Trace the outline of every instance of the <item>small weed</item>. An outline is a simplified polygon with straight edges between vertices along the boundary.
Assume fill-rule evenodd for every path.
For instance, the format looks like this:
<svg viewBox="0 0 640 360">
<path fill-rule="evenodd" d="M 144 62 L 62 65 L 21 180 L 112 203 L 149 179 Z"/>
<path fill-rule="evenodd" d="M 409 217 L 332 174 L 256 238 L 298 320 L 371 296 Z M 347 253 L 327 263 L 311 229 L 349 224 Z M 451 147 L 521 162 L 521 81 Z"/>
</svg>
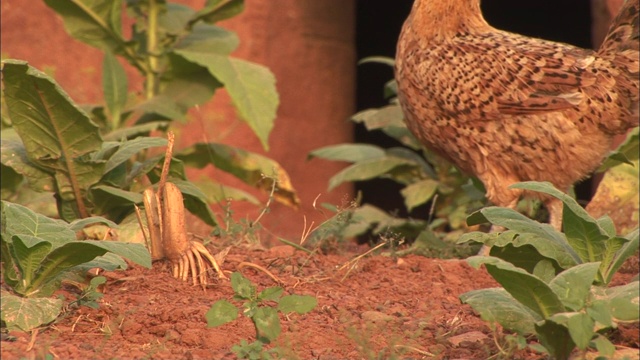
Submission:
<svg viewBox="0 0 640 360">
<path fill-rule="evenodd" d="M 251 319 L 255 327 L 256 333 L 256 341 L 249 343 L 243 339 L 240 344 L 233 346 L 232 350 L 239 358 L 248 359 L 270 359 L 279 351 L 275 349 L 266 350 L 264 346 L 275 340 L 281 334 L 281 327 L 278 312 L 285 314 L 292 312 L 303 314 L 312 310 L 317 304 L 317 300 L 313 296 L 299 295 L 283 295 L 284 290 L 280 287 L 269 287 L 258 293 L 257 288 L 254 284 L 236 271 L 231 276 L 231 284 L 235 294 L 232 300 L 243 301 L 242 306 L 237 306 L 226 300 L 220 300 L 213 304 L 205 316 L 209 327 L 217 327 L 237 319 L 239 311 L 242 310 L 243 315 Z"/>
<path fill-rule="evenodd" d="M 86 306 L 94 309 L 98 309 L 99 307 L 98 301 L 103 297 L 102 293 L 98 291 L 98 287 L 106 283 L 107 279 L 101 275 L 96 277 L 92 278 L 88 286 L 86 286 L 78 296 L 76 300 L 71 303 L 70 305 L 75 303 L 79 306 Z"/>
</svg>

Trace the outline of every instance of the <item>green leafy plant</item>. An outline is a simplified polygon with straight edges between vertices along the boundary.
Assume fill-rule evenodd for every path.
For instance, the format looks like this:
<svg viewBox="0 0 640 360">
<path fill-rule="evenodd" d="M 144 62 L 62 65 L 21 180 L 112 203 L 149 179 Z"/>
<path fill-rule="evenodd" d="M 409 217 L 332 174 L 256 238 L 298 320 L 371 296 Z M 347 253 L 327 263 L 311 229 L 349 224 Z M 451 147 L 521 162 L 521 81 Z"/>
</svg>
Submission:
<svg viewBox="0 0 640 360">
<path fill-rule="evenodd" d="M 380 131 L 398 142 L 399 146 L 386 149 L 375 145 L 365 144 L 341 144 L 328 146 L 312 151 L 308 157 L 352 163 L 329 180 L 329 190 L 349 181 L 365 181 L 376 178 L 392 180 L 404 186 L 401 191 L 407 211 L 411 211 L 421 205 L 434 201 L 430 222 L 418 221 L 410 219 L 400 219 L 370 205 L 365 205 L 354 210 L 355 225 L 349 228 L 349 236 L 360 235 L 368 231 L 377 234 L 389 230 L 401 233 L 412 239 L 416 239 L 423 230 L 430 232 L 449 233 L 449 237 L 456 238 L 466 226 L 465 220 L 470 211 L 480 208 L 485 202 L 483 188 L 478 182 L 462 174 L 448 161 L 424 148 L 404 124 L 402 111 L 397 98 L 397 89 L 395 81 L 388 81 L 384 90 L 390 104 L 382 108 L 365 110 L 353 115 L 352 122 L 363 124 L 368 131 Z M 393 66 L 393 59 L 378 57 L 363 59 L 361 63 L 375 62 Z"/>
<path fill-rule="evenodd" d="M 27 331 L 54 320 L 61 311 L 62 300 L 49 298 L 59 287 L 64 278 L 74 273 L 84 273 L 91 268 L 100 268 L 110 270 L 127 267 L 121 256 L 137 264 L 151 268 L 151 259 L 149 253 L 143 245 L 120 242 L 85 240 L 76 240 L 76 232 L 87 225 L 98 222 L 117 227 L 114 223 L 102 218 L 87 218 L 70 224 L 35 213 L 29 209 L 20 205 L 1 201 L 1 243 L 2 271 L 5 285 L 11 289 L 12 293 L 2 290 L 1 319 L 11 328 Z"/>
<path fill-rule="evenodd" d="M 104 295 L 98 290 L 99 286 L 105 284 L 107 280 L 104 276 L 96 276 L 90 280 L 89 285 L 83 287 L 81 293 L 74 302 L 76 304 L 79 306 L 86 306 L 95 309 L 99 308 L 98 300 L 100 300 Z"/>
<path fill-rule="evenodd" d="M 47 1 L 46 4 L 62 16 L 66 30 L 73 37 L 105 52 L 103 64 L 103 89 L 105 106 L 77 106 L 50 77 L 19 60 L 3 60 L 3 96 L 8 114 L 12 130 L 2 131 L 2 197 L 15 201 L 25 180 L 32 190 L 55 193 L 58 216 L 69 221 L 97 214 L 119 221 L 132 213 L 133 205 L 141 201 L 141 191 L 158 180 L 162 156 L 149 156 L 149 149 L 166 145 L 166 139 L 147 136 L 154 130 L 166 130 L 171 120 L 187 118 L 189 109 L 206 102 L 222 87 L 228 92 L 241 118 L 254 131 L 266 150 L 278 103 L 273 74 L 266 67 L 229 56 L 240 42 L 235 34 L 220 27 L 215 23 L 243 12 L 243 0 L 208 0 L 200 10 L 164 1 L 82 0 Z M 216 220 L 206 204 L 223 201 L 231 197 L 258 203 L 251 195 L 207 179 L 207 183 L 196 184 L 186 179 L 185 166 L 202 167 L 211 164 L 253 186 L 268 191 L 271 185 L 263 174 L 277 178 L 279 185 L 274 199 L 295 206 L 298 200 L 285 170 L 274 161 L 260 155 L 218 143 L 199 143 L 175 153 L 169 176 L 184 194 L 187 209 L 214 227 Z M 118 58 L 127 62 L 144 77 L 144 93 L 140 96 L 128 93 L 129 80 Z M 132 19 L 134 29 L 130 38 L 125 38 L 122 29 L 123 10 Z"/>
<path fill-rule="evenodd" d="M 303 314 L 313 310 L 317 304 L 315 297 L 304 295 L 282 295 L 285 290 L 280 287 L 271 287 L 258 292 L 257 287 L 241 274 L 237 272 L 231 275 L 231 284 L 235 293 L 234 300 L 243 302 L 239 308 L 227 300 L 220 300 L 213 304 L 205 316 L 209 327 L 216 327 L 236 320 L 240 311 L 253 322 L 256 332 L 256 341 L 249 343 L 244 340 L 232 349 L 239 358 L 258 359 L 268 359 L 276 349 L 266 351 L 263 346 L 270 343 L 280 335 L 281 329 L 278 312 L 285 314 L 293 312 Z"/>
<path fill-rule="evenodd" d="M 620 286 L 606 287 L 625 260 L 637 252 L 639 243 L 638 228 L 625 236 L 617 236 L 613 222 L 607 216 L 595 220 L 572 198 L 556 189 L 549 183 L 526 182 L 513 185 L 515 188 L 541 192 L 560 199 L 564 204 L 563 217 L 564 233 L 558 232 L 549 225 L 536 222 L 511 209 L 488 207 L 473 214 L 468 218 L 469 225 L 487 222 L 506 228 L 503 232 L 489 234 L 477 232 L 469 233 L 460 238 L 460 242 L 478 241 L 491 246 L 490 256 L 469 257 L 468 262 L 476 268 L 483 264 L 488 271 L 503 288 L 475 290 L 464 294 L 460 297 L 462 301 L 469 304 L 487 321 L 495 322 L 523 336 L 535 333 L 542 346 L 533 348 L 548 353 L 557 359 L 566 359 L 575 348 L 585 351 L 589 348 L 596 348 L 603 356 L 611 356 L 615 348 L 603 334 L 606 329 L 615 328 L 618 323 L 637 322 L 640 318 L 640 313 L 637 305 L 640 289 L 638 280 Z"/>
</svg>

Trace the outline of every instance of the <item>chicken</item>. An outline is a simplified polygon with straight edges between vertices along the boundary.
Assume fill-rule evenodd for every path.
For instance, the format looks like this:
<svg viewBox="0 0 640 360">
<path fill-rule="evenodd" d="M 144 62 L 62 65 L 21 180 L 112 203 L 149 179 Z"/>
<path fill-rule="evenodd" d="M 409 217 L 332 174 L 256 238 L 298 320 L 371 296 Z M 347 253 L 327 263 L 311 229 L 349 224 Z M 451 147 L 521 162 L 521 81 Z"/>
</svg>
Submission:
<svg viewBox="0 0 640 360">
<path fill-rule="evenodd" d="M 514 209 L 520 197 L 539 197 L 549 211 L 551 225 L 560 230 L 562 221 L 562 204 L 558 199 L 507 188 L 512 184 L 523 181 L 547 181 L 564 191 L 597 168 L 612 146 L 612 137 L 638 125 L 639 62 L 638 43 L 638 0 L 627 0 L 612 24 L 604 43 L 597 51 L 511 33 L 493 28 L 483 19 L 479 0 L 415 0 L 410 14 L 404 24 L 397 47 L 395 74 L 398 86 L 398 96 L 408 128 L 425 146 L 448 159 L 464 172 L 477 176 L 485 185 L 487 197 L 493 204 Z"/>
</svg>

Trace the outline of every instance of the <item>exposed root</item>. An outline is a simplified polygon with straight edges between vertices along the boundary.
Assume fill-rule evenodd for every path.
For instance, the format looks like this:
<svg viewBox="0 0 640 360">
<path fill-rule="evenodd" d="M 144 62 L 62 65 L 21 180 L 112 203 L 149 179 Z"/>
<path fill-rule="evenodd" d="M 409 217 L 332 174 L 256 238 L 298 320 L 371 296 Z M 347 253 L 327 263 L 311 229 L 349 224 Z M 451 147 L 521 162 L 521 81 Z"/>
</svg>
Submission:
<svg viewBox="0 0 640 360">
<path fill-rule="evenodd" d="M 207 283 L 207 274 L 214 270 L 218 274 L 218 278 L 223 279 L 227 278 L 223 272 L 215 259 L 204 246 L 204 245 L 196 241 L 189 241 L 190 246 L 178 260 L 172 260 L 172 268 L 173 276 L 184 281 L 190 281 L 195 285 L 200 285 L 205 287 Z"/>
<path fill-rule="evenodd" d="M 195 285 L 200 285 L 205 290 L 207 283 L 207 275 L 213 267 L 217 273 L 219 278 L 224 279 L 226 278 L 218 263 L 201 242 L 186 239 L 185 212 L 183 196 L 176 184 L 167 181 L 170 160 L 172 156 L 173 134 L 169 132 L 169 140 L 161 177 L 156 193 L 151 187 L 145 190 L 143 196 L 151 246 L 152 259 L 156 260 L 166 257 L 171 261 L 173 277 L 185 281 L 190 281 Z"/>
<path fill-rule="evenodd" d="M 251 267 L 253 268 L 261 271 L 271 278 L 271 279 L 279 285 L 281 285 L 285 283 L 277 277 L 275 275 L 265 268 L 259 265 L 253 263 L 247 262 L 242 262 L 238 265 L 237 269 L 239 272 L 242 268 L 247 267 Z"/>
</svg>

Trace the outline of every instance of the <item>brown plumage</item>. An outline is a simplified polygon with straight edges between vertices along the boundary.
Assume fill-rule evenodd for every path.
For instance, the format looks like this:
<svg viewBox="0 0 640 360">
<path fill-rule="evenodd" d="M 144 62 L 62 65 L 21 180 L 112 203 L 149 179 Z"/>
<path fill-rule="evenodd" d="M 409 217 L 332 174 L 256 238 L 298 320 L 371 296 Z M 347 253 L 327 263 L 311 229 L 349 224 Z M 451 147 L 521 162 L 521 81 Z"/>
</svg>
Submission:
<svg viewBox="0 0 640 360">
<path fill-rule="evenodd" d="M 548 181 L 564 191 L 594 170 L 610 150 L 613 136 L 638 125 L 638 56 L 638 0 L 628 0 L 614 21 L 602 46 L 596 51 L 583 49 L 566 44 L 528 37 L 492 28 L 482 17 L 479 0 L 415 0 L 412 10 L 403 27 L 398 43 L 396 59 L 396 76 L 400 100 L 408 127 L 424 145 L 450 160 L 462 170 L 478 177 L 485 184 L 488 199 L 496 205 L 514 208 L 520 196 L 538 196 L 507 188 L 510 184 L 522 181 Z M 550 213 L 550 223 L 558 229 L 561 225 L 562 205 L 558 200 L 542 198 Z"/>
</svg>

